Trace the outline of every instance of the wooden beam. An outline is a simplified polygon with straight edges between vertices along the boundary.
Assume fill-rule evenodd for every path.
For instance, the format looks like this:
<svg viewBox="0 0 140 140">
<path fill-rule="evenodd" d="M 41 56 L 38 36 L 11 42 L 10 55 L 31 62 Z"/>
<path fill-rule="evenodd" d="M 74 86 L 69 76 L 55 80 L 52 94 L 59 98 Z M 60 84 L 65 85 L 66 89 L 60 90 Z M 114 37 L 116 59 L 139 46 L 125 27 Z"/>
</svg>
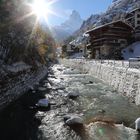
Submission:
<svg viewBox="0 0 140 140">
<path fill-rule="evenodd" d="M 100 46 L 107 45 L 120 46 L 120 43 L 118 43 L 110 41 L 105 41 L 101 42 L 93 43 L 90 45 L 93 47 Z"/>
</svg>

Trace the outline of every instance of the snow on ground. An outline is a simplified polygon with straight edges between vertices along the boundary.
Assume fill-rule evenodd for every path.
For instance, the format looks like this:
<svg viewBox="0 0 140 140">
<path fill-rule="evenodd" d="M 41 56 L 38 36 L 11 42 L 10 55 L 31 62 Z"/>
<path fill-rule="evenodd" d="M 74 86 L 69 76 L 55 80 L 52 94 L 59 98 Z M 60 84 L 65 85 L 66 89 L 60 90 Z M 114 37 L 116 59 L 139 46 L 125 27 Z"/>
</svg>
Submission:
<svg viewBox="0 0 140 140">
<path fill-rule="evenodd" d="M 140 41 L 138 42 L 136 42 L 124 49 L 122 52 L 124 59 L 127 60 L 130 58 L 134 58 L 140 56 Z"/>
</svg>

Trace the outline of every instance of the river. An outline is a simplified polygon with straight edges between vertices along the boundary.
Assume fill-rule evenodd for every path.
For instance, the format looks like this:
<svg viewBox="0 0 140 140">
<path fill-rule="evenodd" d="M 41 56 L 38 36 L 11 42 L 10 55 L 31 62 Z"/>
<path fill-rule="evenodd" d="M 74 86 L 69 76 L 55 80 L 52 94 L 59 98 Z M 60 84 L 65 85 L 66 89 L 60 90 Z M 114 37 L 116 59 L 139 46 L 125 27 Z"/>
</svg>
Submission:
<svg viewBox="0 0 140 140">
<path fill-rule="evenodd" d="M 47 78 L 44 79 L 36 90 L 30 91 L 23 96 L 17 101 L 9 105 L 5 110 L 1 112 L 0 117 L 0 139 L 3 140 L 136 140 L 140 139 L 136 132 L 132 128 L 134 128 L 134 120 L 140 116 L 140 111 L 139 107 L 132 103 L 128 98 L 121 95 L 102 81 L 97 79 L 92 76 L 85 73 L 81 73 L 79 70 L 66 67 L 60 64 L 57 64 L 51 67 Z M 75 114 L 83 118 L 84 122 L 84 127 L 72 128 L 64 124 L 63 117 L 68 114 Z M 42 99 L 45 98 L 49 100 L 51 104 L 50 108 L 45 109 L 37 108 L 35 106 L 39 99 Z M 70 99 L 68 96 L 69 93 L 75 93 L 80 96 L 75 99 Z M 125 128 L 130 126 L 131 128 Z"/>
</svg>

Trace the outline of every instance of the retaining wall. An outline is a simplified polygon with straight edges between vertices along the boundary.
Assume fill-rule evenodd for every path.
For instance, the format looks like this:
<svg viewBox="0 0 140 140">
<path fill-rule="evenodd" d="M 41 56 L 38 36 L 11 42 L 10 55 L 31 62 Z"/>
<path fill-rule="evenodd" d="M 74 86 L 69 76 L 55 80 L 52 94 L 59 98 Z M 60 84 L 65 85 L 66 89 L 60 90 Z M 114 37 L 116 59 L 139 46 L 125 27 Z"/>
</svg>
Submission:
<svg viewBox="0 0 140 140">
<path fill-rule="evenodd" d="M 112 61 L 112 63 L 103 62 L 97 61 L 92 61 L 73 59 L 71 60 L 67 59 L 63 59 L 59 62 L 67 66 L 74 67 L 72 68 L 77 68 L 84 72 L 88 73 L 99 79 L 103 80 L 103 81 L 111 86 L 120 93 L 124 95 L 129 97 L 138 105 L 140 105 L 140 71 L 139 69 L 135 69 L 129 68 L 128 63 L 129 62 L 125 62 L 121 63 L 120 61 Z"/>
</svg>

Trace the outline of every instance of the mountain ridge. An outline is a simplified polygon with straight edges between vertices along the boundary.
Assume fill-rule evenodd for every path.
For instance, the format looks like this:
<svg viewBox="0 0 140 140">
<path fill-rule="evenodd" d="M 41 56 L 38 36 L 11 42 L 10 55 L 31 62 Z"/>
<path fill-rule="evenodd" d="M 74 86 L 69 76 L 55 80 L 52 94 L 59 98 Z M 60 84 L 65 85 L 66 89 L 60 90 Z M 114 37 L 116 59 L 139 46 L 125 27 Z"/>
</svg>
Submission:
<svg viewBox="0 0 140 140">
<path fill-rule="evenodd" d="M 58 26 L 54 26 L 52 29 L 53 35 L 56 40 L 56 41 L 60 42 L 62 41 L 71 35 L 77 30 L 79 29 L 83 22 L 83 20 L 80 15 L 76 10 L 73 10 L 71 15 L 70 16 L 65 22 Z"/>
</svg>

